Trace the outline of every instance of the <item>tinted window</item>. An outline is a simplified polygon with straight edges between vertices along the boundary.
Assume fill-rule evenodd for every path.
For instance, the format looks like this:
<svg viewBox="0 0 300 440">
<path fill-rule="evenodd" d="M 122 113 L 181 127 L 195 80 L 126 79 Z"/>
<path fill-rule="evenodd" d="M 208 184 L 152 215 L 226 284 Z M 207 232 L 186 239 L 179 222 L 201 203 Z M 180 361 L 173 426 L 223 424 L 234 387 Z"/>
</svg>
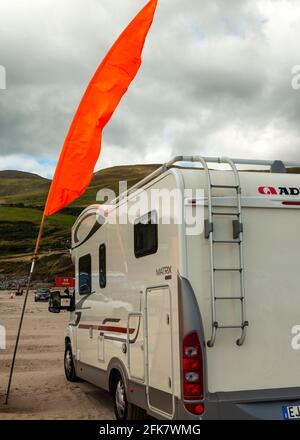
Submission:
<svg viewBox="0 0 300 440">
<path fill-rule="evenodd" d="M 90 294 L 91 292 L 91 255 L 89 254 L 84 256 L 79 259 L 79 294 L 82 295 Z"/>
<path fill-rule="evenodd" d="M 106 286 L 106 248 L 105 244 L 101 244 L 99 248 L 99 283 L 101 288 L 105 288 Z"/>
<path fill-rule="evenodd" d="M 157 212 L 151 212 L 136 220 L 134 227 L 134 250 L 136 258 L 139 258 L 148 255 L 156 253 L 158 248 L 158 237 Z"/>
</svg>

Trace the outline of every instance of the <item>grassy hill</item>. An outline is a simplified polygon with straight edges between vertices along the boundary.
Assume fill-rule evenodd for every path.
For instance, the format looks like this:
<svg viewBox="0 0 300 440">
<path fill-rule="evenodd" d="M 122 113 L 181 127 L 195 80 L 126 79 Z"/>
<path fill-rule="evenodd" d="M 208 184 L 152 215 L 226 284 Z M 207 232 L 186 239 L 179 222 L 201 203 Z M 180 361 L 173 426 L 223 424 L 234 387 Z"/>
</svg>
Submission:
<svg viewBox="0 0 300 440">
<path fill-rule="evenodd" d="M 23 205 L 29 207 L 43 207 L 45 202 L 50 185 L 50 180 L 34 174 L 18 171 L 0 171 L 0 204 Z M 82 208 L 96 202 L 96 195 L 99 190 L 103 188 L 108 188 L 114 190 L 118 195 L 118 182 L 121 180 L 128 182 L 128 187 L 133 185 L 156 169 L 160 165 L 129 165 L 127 166 L 117 166 L 101 170 L 95 173 L 91 182 L 84 195 L 68 206 L 71 208 Z"/>
<path fill-rule="evenodd" d="M 0 208 L 0 255 L 2 259 L 5 256 L 32 253 L 42 215 L 42 211 L 31 208 L 21 208 L 2 205 Z M 70 239 L 70 230 L 74 222 L 76 217 L 69 215 L 59 213 L 46 219 L 42 245 L 42 250 L 49 251 L 66 248 Z"/>
<path fill-rule="evenodd" d="M 22 274 L 27 272 L 30 262 L 27 256 L 32 254 L 42 215 L 42 211 L 50 185 L 51 181 L 35 174 L 17 171 L 0 171 L 0 274 Z M 62 273 L 66 275 L 70 274 L 70 267 L 58 267 L 60 259 L 70 246 L 70 231 L 80 211 L 90 204 L 96 203 L 96 193 L 103 188 L 113 189 L 118 195 L 118 184 L 120 180 L 127 180 L 128 188 L 156 169 L 160 165 L 134 165 L 113 167 L 96 172 L 85 194 L 64 210 L 46 219 L 41 250 L 44 256 L 40 264 L 40 274 L 57 274 Z"/>
<path fill-rule="evenodd" d="M 43 204 L 51 182 L 49 180 L 35 174 L 18 171 L 0 171 L 0 204 L 19 203 L 39 205 Z"/>
</svg>

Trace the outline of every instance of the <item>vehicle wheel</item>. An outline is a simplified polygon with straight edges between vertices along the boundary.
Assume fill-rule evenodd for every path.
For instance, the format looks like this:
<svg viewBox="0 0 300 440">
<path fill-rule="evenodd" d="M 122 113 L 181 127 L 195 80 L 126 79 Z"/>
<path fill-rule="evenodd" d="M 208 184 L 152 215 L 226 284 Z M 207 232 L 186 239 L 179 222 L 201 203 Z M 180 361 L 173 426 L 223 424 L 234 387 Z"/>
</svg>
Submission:
<svg viewBox="0 0 300 440">
<path fill-rule="evenodd" d="M 70 343 L 67 343 L 65 348 L 64 361 L 64 365 L 65 375 L 68 381 L 73 382 L 79 381 L 78 380 L 76 373 L 73 358 L 72 350 L 71 345 Z"/>
<path fill-rule="evenodd" d="M 121 376 L 118 376 L 115 382 L 115 385 L 113 391 L 114 405 L 114 409 L 115 415 L 117 420 L 121 421 L 130 420 L 141 420 L 145 418 L 145 412 L 140 408 L 128 402 L 125 385 Z"/>
</svg>

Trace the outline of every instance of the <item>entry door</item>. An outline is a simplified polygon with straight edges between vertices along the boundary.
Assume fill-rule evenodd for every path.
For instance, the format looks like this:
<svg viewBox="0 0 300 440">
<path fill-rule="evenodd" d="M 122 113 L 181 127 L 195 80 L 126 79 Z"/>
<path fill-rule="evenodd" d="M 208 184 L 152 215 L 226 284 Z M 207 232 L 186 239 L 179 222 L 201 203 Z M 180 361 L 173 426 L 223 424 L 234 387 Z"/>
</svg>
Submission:
<svg viewBox="0 0 300 440">
<path fill-rule="evenodd" d="M 165 415 L 172 416 L 174 408 L 173 381 L 174 383 L 172 361 L 172 336 L 171 313 L 171 299 L 169 287 L 166 286 L 147 289 L 146 294 L 146 322 L 147 344 L 147 386 L 148 404 L 150 408 Z"/>
</svg>

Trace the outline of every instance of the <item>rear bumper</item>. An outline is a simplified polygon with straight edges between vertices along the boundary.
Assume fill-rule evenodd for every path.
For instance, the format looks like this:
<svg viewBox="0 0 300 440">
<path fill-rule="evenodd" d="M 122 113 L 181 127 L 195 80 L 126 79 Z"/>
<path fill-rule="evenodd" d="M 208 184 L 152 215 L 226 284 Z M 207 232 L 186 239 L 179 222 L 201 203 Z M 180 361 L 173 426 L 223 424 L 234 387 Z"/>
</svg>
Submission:
<svg viewBox="0 0 300 440">
<path fill-rule="evenodd" d="M 205 408 L 205 412 L 201 417 L 195 416 L 186 411 L 182 402 L 178 400 L 176 419 L 203 420 L 284 420 L 284 416 L 283 407 L 291 405 L 300 405 L 300 388 L 296 388 L 246 391 L 209 394 L 205 400 L 204 404 Z"/>
</svg>

